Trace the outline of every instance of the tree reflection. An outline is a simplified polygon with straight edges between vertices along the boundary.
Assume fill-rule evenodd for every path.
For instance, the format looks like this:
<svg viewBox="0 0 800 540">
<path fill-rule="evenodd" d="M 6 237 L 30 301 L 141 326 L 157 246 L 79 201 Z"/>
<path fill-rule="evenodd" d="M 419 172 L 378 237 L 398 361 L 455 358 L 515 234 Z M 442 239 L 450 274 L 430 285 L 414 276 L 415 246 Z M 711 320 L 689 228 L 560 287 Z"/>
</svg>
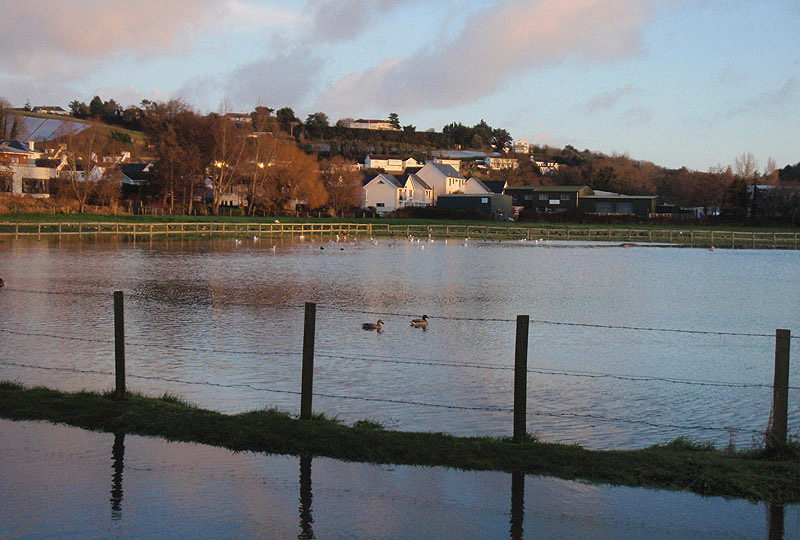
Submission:
<svg viewBox="0 0 800 540">
<path fill-rule="evenodd" d="M 299 509 L 300 523 L 300 533 L 297 539 L 304 540 L 309 540 L 315 538 L 313 531 L 313 519 L 311 507 L 312 505 L 312 491 L 311 468 L 312 457 L 307 455 L 300 457 L 300 505 Z"/>
<path fill-rule="evenodd" d="M 112 520 L 117 520 L 121 519 L 122 509 L 123 487 L 124 454 L 125 448 L 124 443 L 125 433 L 114 433 L 114 441 L 112 449 L 112 485 L 110 493 L 111 509 L 111 516 Z"/>
</svg>

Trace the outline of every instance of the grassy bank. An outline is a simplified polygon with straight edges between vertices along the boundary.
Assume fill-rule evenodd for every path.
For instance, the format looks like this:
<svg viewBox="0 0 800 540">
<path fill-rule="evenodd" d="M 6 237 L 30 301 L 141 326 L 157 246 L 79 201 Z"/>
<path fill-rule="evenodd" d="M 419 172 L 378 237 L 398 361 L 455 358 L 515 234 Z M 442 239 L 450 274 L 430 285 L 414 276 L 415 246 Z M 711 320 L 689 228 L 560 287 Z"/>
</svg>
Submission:
<svg viewBox="0 0 800 540">
<path fill-rule="evenodd" d="M 0 417 L 16 420 L 46 420 L 93 430 L 163 437 L 170 440 L 196 442 L 242 451 L 321 456 L 368 463 L 444 466 L 470 470 L 520 471 L 524 473 L 610 484 L 689 491 L 704 495 L 715 495 L 785 503 L 800 503 L 800 451 L 794 446 L 779 455 L 769 455 L 763 450 L 727 451 L 678 439 L 670 443 L 640 450 L 622 451 L 594 451 L 575 446 L 544 443 L 533 440 L 519 445 L 505 439 L 482 437 L 457 437 L 442 434 L 388 431 L 371 422 L 358 422 L 352 428 L 321 416 L 305 422 L 280 412 L 267 410 L 227 415 L 194 407 L 175 397 L 152 398 L 134 394 L 118 400 L 114 395 L 89 392 L 66 393 L 44 388 L 26 388 L 15 383 L 1 382 L 0 387 Z"/>
<path fill-rule="evenodd" d="M 594 224 L 553 222 L 501 222 L 489 220 L 422 219 L 414 218 L 356 218 L 334 217 L 251 216 L 223 215 L 216 216 L 202 215 L 143 215 L 96 213 L 73 213 L 67 214 L 47 212 L 25 211 L 4 213 L 0 211 L 0 222 L 37 224 L 45 223 L 164 223 L 272 223 L 277 219 L 283 223 L 368 223 L 384 225 L 405 226 L 429 225 L 434 226 L 482 226 L 543 229 L 563 229 L 568 228 L 577 231 L 587 229 L 617 229 L 694 231 L 722 231 L 747 232 L 755 230 L 761 233 L 800 233 L 799 227 L 767 227 L 744 225 L 718 224 L 713 225 L 697 224 L 691 222 L 672 224 L 666 223 L 631 224 L 621 223 Z"/>
</svg>

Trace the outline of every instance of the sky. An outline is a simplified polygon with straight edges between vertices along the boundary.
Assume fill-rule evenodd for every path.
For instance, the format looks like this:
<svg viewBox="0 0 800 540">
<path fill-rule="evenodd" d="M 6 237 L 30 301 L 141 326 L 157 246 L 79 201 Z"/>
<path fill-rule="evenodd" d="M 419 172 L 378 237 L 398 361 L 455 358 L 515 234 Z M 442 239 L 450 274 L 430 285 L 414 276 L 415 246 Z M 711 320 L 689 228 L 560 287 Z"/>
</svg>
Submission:
<svg viewBox="0 0 800 540">
<path fill-rule="evenodd" d="M 452 121 L 471 126 L 483 120 L 493 127 L 505 129 L 516 139 L 559 148 L 568 145 L 609 155 L 620 154 L 666 167 L 701 170 L 733 164 L 737 157 L 751 152 L 762 169 L 771 161 L 779 168 L 800 162 L 800 0 L 437 0 L 136 0 L 27 0 L 23 2 L 0 0 L 0 94 L 14 106 L 67 105 L 75 99 L 88 103 L 95 94 L 128 107 L 146 100 L 183 99 L 199 112 L 249 112 L 256 106 L 291 107 L 300 119 L 320 110 L 333 123 L 342 118 L 385 118 L 397 112 L 401 124 L 439 131 Z"/>
</svg>

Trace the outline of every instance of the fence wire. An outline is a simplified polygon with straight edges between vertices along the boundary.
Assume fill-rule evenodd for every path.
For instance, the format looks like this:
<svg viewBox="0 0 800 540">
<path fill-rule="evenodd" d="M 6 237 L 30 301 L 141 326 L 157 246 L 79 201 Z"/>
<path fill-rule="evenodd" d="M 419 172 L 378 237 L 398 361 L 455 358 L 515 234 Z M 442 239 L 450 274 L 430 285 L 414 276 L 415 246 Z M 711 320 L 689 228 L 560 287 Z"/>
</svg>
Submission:
<svg viewBox="0 0 800 540">
<path fill-rule="evenodd" d="M 772 389 L 775 385 L 763 383 L 750 383 L 686 379 L 666 377 L 644 376 L 570 370 L 552 370 L 540 368 L 528 368 L 527 373 L 542 375 L 597 379 L 611 379 L 635 382 L 660 382 L 672 384 L 725 388 L 757 388 Z M 320 358 L 391 364 L 472 369 L 514 372 L 514 367 L 488 364 L 451 362 L 399 357 L 368 355 L 347 355 L 318 349 L 313 355 Z M 226 354 L 256 357 L 269 356 L 302 356 L 301 352 L 284 350 L 256 351 L 193 347 L 163 344 L 131 342 L 125 340 L 125 346 L 211 354 Z M 104 344 L 111 346 L 115 344 L 114 340 L 107 340 L 50 334 L 39 332 L 26 332 L 0 328 L 0 332 L 18 336 L 39 337 L 63 340 Z M 786 388 L 793 390 L 800 390 L 800 386 L 790 386 Z"/>
<path fill-rule="evenodd" d="M 544 376 L 595 379 L 609 379 L 630 382 L 645 382 L 723 388 L 774 389 L 772 384 L 701 380 L 569 370 L 555 370 L 540 368 L 528 368 L 527 373 Z M 317 350 L 314 356 L 331 360 L 338 360 L 461 369 L 493 370 L 513 372 L 513 366 L 445 361 L 422 358 L 383 356 L 372 354 L 341 354 L 335 351 Z M 585 413 L 530 411 L 527 416 L 577 419 L 592 422 L 607 422 L 679 430 L 752 433 L 763 436 L 761 431 L 728 426 L 724 427 L 665 423 Z M 535 319 L 528 319 L 533 324 L 644 332 L 654 332 L 753 338 L 775 338 L 774 334 L 602 324 Z M 512 413 L 514 408 L 461 405 L 408 400 L 334 394 L 315 392 L 314 396 L 326 398 L 454 410 Z M 243 350 L 220 348 L 210 348 L 126 341 L 124 346 L 208 354 L 238 355 L 255 357 L 272 356 L 284 356 L 301 357 L 301 352 L 284 350 Z M 185 380 L 178 378 L 128 374 L 128 378 L 177 384 L 246 389 L 255 391 L 299 396 L 302 392 L 277 389 L 245 383 L 220 383 Z M 102 339 L 0 328 L 0 333 L 18 336 L 43 338 L 108 345 L 114 347 L 114 339 Z M 115 373 L 106 371 L 36 365 L 0 360 L 0 366 L 113 377 Z M 352 309 L 322 304 L 317 306 L 317 310 L 342 313 L 410 318 L 419 315 L 414 313 Z M 51 291 L 27 289 L 5 288 L 4 292 L 26 294 L 79 296 L 110 299 L 110 294 L 92 291 Z M 514 324 L 517 319 L 429 315 L 428 320 Z M 252 302 L 225 302 L 223 306 L 303 310 L 304 306 L 283 303 L 271 304 Z M 126 297 L 146 301 L 164 302 L 149 295 L 134 293 Z M 792 390 L 800 390 L 799 386 L 787 386 Z"/>
</svg>

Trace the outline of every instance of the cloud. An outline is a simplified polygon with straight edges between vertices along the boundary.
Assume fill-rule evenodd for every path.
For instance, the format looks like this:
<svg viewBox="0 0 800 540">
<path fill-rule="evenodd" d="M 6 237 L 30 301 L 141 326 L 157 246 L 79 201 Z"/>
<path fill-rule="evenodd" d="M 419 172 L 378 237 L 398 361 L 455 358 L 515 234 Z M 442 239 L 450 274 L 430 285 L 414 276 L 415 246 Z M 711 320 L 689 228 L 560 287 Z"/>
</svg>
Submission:
<svg viewBox="0 0 800 540">
<path fill-rule="evenodd" d="M 800 83 L 795 77 L 789 77 L 781 87 L 765 91 L 754 98 L 744 102 L 738 107 L 729 112 L 728 117 L 757 112 L 762 113 L 771 113 L 783 108 L 783 107 L 800 98 Z"/>
<path fill-rule="evenodd" d="M 125 51 L 137 54 L 154 54 L 174 50 L 192 39 L 199 30 L 213 23 L 224 11 L 225 5 L 222 0 L 140 0 L 136 2 L 95 0 L 72 0 L 68 2 L 54 2 L 42 0 L 32 0 L 25 2 L 12 2 L 4 6 L 0 27 L 0 47 L 4 52 L 0 61 L 0 67 L 26 73 L 65 71 L 82 67 L 71 63 L 75 60 L 88 60 L 101 58 L 120 51 Z"/>
<path fill-rule="evenodd" d="M 285 27 L 297 24 L 302 21 L 297 11 L 256 3 L 252 3 L 242 0 L 227 0 L 225 8 L 225 22 L 234 29 L 240 31 L 261 31 L 265 28 L 274 27 Z"/>
<path fill-rule="evenodd" d="M 239 68 L 228 77 L 225 87 L 226 96 L 235 107 L 251 107 L 256 104 L 277 108 L 289 105 L 295 106 L 309 94 L 315 83 L 316 74 L 321 71 L 322 59 L 303 48 L 299 48 L 287 54 L 277 56 L 271 59 L 251 63 Z"/>
<path fill-rule="evenodd" d="M 625 112 L 622 117 L 624 122 L 627 126 L 632 126 L 651 123 L 652 119 L 652 110 L 644 107 L 632 107 Z"/>
<path fill-rule="evenodd" d="M 591 114 L 598 111 L 611 109 L 616 105 L 619 100 L 626 96 L 639 91 L 634 85 L 629 83 L 629 84 L 609 92 L 605 92 L 597 95 L 592 98 L 584 105 L 580 109 L 586 114 Z"/>
<path fill-rule="evenodd" d="M 309 41 L 334 43 L 347 41 L 355 38 L 371 24 L 379 24 L 388 28 L 393 25 L 386 23 L 389 12 L 394 8 L 402 5 L 419 1 L 420 0 L 320 0 L 311 2 L 312 11 L 311 15 L 313 27 L 309 35 Z"/>
<path fill-rule="evenodd" d="M 320 97 L 320 107 L 324 110 L 350 111 L 371 110 L 395 110 L 402 103 L 406 111 L 452 106 L 472 102 L 495 91 L 517 75 L 536 68 L 559 63 L 572 56 L 593 61 L 610 62 L 639 53 L 642 26 L 647 22 L 655 0 L 502 0 L 497 4 L 476 13 L 468 19 L 459 35 L 450 42 L 431 45 L 411 56 L 396 58 L 364 71 L 348 75 Z"/>
</svg>

